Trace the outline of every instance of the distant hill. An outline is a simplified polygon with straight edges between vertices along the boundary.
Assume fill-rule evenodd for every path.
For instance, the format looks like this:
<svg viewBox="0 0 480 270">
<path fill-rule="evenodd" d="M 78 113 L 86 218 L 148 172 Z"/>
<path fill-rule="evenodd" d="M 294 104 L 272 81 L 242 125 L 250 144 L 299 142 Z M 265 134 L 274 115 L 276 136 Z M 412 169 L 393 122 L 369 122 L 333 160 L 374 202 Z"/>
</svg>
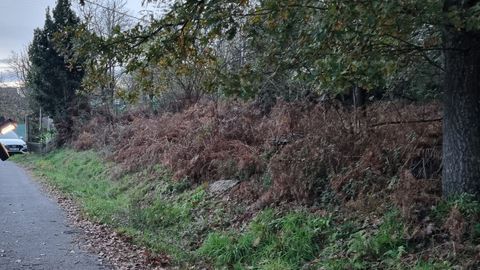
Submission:
<svg viewBox="0 0 480 270">
<path fill-rule="evenodd" d="M 3 116 L 7 118 L 11 118 L 19 122 L 23 122 L 25 115 L 29 113 L 28 101 L 25 97 L 20 94 L 16 88 L 0 88 L 0 116 Z"/>
</svg>

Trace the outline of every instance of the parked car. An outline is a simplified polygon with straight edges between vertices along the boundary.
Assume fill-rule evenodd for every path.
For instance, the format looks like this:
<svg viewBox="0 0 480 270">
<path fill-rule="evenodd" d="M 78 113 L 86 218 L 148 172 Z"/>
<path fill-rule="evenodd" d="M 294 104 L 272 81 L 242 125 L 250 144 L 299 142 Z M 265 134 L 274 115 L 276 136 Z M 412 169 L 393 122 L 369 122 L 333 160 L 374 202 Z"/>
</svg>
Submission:
<svg viewBox="0 0 480 270">
<path fill-rule="evenodd" d="M 2 143 L 10 154 L 20 153 L 24 153 L 28 152 L 28 150 L 26 142 L 21 138 L 20 138 L 15 132 L 11 131 L 5 134 L 0 134 L 0 143 Z"/>
</svg>

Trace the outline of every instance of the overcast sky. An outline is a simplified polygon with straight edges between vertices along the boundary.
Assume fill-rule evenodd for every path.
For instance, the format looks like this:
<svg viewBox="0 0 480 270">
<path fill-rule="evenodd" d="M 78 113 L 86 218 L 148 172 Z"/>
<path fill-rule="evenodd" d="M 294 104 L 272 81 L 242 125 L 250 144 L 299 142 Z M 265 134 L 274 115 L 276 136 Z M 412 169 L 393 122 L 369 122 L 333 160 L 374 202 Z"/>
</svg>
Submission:
<svg viewBox="0 0 480 270">
<path fill-rule="evenodd" d="M 0 0 L 0 72 L 3 73 L 3 80 L 10 80 L 9 75 L 6 70 L 9 64 L 5 61 L 10 57 L 12 51 L 19 51 L 30 43 L 33 38 L 33 30 L 39 27 L 43 27 L 45 16 L 45 12 L 48 6 L 54 7 L 56 0 Z M 127 0 L 127 6 L 132 15 L 137 15 L 143 9 L 141 6 L 141 0 Z M 77 0 L 72 0 L 72 2 L 79 1 Z"/>
</svg>

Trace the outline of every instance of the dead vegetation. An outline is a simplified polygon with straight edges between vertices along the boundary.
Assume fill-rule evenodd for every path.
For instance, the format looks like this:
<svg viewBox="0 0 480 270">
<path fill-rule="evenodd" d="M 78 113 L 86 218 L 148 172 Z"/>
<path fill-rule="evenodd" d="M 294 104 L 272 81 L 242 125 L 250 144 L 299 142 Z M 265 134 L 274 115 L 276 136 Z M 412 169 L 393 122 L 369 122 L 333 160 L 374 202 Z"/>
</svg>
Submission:
<svg viewBox="0 0 480 270">
<path fill-rule="evenodd" d="M 371 105 L 363 111 L 356 111 L 335 103 L 323 104 L 278 102 L 269 115 L 265 115 L 253 104 L 233 102 L 219 103 L 208 102 L 199 103 L 180 113 L 151 116 L 139 113 L 124 116 L 110 125 L 101 118 L 93 118 L 72 146 L 82 151 L 91 148 L 106 149 L 108 158 L 120 165 L 121 170 L 115 172 L 118 176 L 162 164 L 172 171 L 175 179 L 190 183 L 192 187 L 224 179 L 233 179 L 241 181 L 229 194 L 229 200 L 246 205 L 247 212 L 238 215 L 230 224 L 235 227 L 240 223 L 248 222 L 256 211 L 268 206 L 300 205 L 315 210 L 327 205 L 336 209 L 346 217 L 362 217 L 380 215 L 392 207 L 398 209 L 407 225 L 405 235 L 413 243 L 421 243 L 425 249 L 439 257 L 448 256 L 438 250 L 444 244 L 461 242 L 472 230 L 461 211 L 455 211 L 455 206 L 445 213 L 441 222 L 433 222 L 432 211 L 441 201 L 441 112 L 437 103 L 414 105 L 387 102 Z M 433 241 L 425 246 L 424 240 L 434 237 Z"/>
<path fill-rule="evenodd" d="M 146 167 L 163 164 L 173 171 L 176 179 L 186 179 L 194 184 L 226 179 L 236 179 L 259 187 L 264 192 L 257 192 L 258 196 L 251 199 L 261 205 L 282 201 L 294 201 L 309 205 L 327 197 L 336 199 L 354 207 L 369 211 L 370 207 L 378 208 L 378 201 L 394 201 L 406 216 L 418 215 L 417 204 L 433 203 L 440 197 L 439 182 L 441 167 L 441 121 L 427 121 L 441 117 L 438 104 L 408 105 L 397 103 L 377 103 L 360 112 L 335 104 L 288 103 L 280 100 L 269 115 L 263 115 L 255 105 L 237 102 L 215 103 L 211 102 L 199 103 L 183 112 L 150 117 L 140 113 L 124 116 L 112 125 L 100 117 L 92 119 L 79 135 L 73 146 L 81 151 L 90 148 L 109 148 L 109 159 L 121 164 L 122 171 L 118 174 L 136 171 Z"/>
</svg>

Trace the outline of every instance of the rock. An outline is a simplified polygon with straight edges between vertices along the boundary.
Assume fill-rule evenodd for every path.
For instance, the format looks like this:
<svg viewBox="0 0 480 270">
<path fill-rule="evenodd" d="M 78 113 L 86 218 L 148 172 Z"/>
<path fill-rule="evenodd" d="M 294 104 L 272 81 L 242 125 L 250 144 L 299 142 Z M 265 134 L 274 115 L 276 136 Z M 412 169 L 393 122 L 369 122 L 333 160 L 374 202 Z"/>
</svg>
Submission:
<svg viewBox="0 0 480 270">
<path fill-rule="evenodd" d="M 235 186 L 240 182 L 236 180 L 219 180 L 209 185 L 208 191 L 213 194 L 217 195 L 225 192 L 229 190 Z"/>
</svg>

